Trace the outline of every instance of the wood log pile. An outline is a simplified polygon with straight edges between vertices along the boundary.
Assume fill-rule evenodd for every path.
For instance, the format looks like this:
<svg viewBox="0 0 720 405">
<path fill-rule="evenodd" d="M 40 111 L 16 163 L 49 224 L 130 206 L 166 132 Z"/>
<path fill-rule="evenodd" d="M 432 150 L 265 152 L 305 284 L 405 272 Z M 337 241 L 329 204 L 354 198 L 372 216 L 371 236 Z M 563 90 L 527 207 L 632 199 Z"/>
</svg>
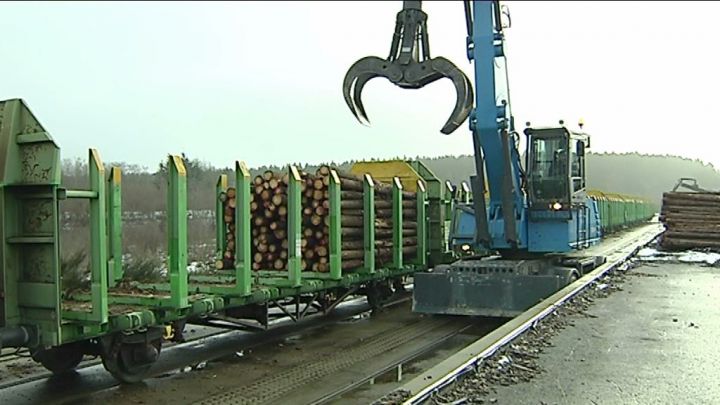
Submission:
<svg viewBox="0 0 720 405">
<path fill-rule="evenodd" d="M 253 179 L 251 195 L 252 270 L 287 270 L 288 248 L 287 221 L 288 215 L 288 174 L 267 171 Z M 301 172 L 301 250 L 302 254 L 301 269 L 305 271 L 328 272 L 330 267 L 330 213 L 329 190 L 331 171 L 330 166 L 321 166 L 313 174 Z M 336 170 L 341 184 L 341 261 L 343 271 L 364 266 L 363 177 Z M 392 185 L 375 182 L 375 229 L 376 267 L 392 263 L 393 232 L 392 227 Z M 415 259 L 417 252 L 417 226 L 416 193 L 403 191 L 403 255 L 406 260 Z M 223 258 L 216 262 L 216 269 L 228 269 L 234 267 L 235 242 L 234 238 L 235 224 L 235 188 L 229 188 L 218 196 L 223 203 L 226 228 L 226 248 Z"/>
<path fill-rule="evenodd" d="M 665 224 L 666 229 L 661 242 L 662 247 L 671 250 L 698 248 L 720 248 L 720 193 L 700 192 L 665 192 L 663 198 L 660 220 Z"/>
</svg>

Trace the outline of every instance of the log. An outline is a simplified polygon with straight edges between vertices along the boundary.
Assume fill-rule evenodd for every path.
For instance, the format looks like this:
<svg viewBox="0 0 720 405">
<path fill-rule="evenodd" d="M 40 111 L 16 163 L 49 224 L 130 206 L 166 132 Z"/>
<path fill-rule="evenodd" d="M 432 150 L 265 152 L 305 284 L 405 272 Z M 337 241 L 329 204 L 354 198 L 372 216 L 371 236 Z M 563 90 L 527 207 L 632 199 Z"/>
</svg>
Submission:
<svg viewBox="0 0 720 405">
<path fill-rule="evenodd" d="M 286 198 L 285 194 L 277 193 L 273 195 L 271 200 L 274 205 L 280 207 L 278 206 L 282 206 L 287 203 L 286 202 Z"/>
<path fill-rule="evenodd" d="M 663 238 L 661 245 L 665 248 L 672 249 L 682 249 L 702 247 L 716 248 L 720 248 L 720 241 L 714 240 L 683 239 L 671 238 Z"/>
<path fill-rule="evenodd" d="M 233 260 L 224 258 L 220 259 L 218 259 L 215 263 L 215 269 L 220 270 L 234 267 L 234 265 Z"/>
<path fill-rule="evenodd" d="M 364 266 L 364 260 L 347 260 L 341 262 L 341 266 L 343 270 L 347 270 L 359 268 Z"/>
<path fill-rule="evenodd" d="M 341 246 L 341 250 L 351 250 L 364 249 L 364 240 L 348 240 L 346 241 L 342 241 Z M 375 240 L 375 248 L 392 248 L 392 241 L 384 240 Z M 417 246 L 417 238 L 412 237 L 410 238 L 403 238 L 403 246 Z"/>
<path fill-rule="evenodd" d="M 316 175 L 321 176 L 327 176 L 329 175 L 331 170 L 329 166 L 325 165 L 321 165 L 316 171 Z"/>
<path fill-rule="evenodd" d="M 720 232 L 693 232 L 671 231 L 669 230 L 664 233 L 664 238 L 676 239 L 699 240 L 720 240 Z"/>
<path fill-rule="evenodd" d="M 365 250 L 343 250 L 341 256 L 343 260 L 348 260 L 364 258 Z M 375 250 L 376 257 L 392 257 L 394 251 L 390 248 L 381 248 Z M 417 250 L 417 246 L 407 246 L 402 249 L 403 254 L 415 253 Z"/>
<path fill-rule="evenodd" d="M 356 198 L 348 199 L 343 198 L 341 194 L 341 210 L 350 209 L 363 209 L 364 205 L 363 201 L 362 196 Z M 388 200 L 388 201 L 381 200 L 379 201 L 375 200 L 375 206 L 376 210 L 381 209 L 392 209 L 392 202 Z M 416 208 L 416 203 L 412 201 L 403 201 L 402 203 L 403 209 L 412 209 Z"/>
<path fill-rule="evenodd" d="M 365 206 L 362 200 L 347 200 L 341 199 L 341 210 L 352 209 L 361 209 Z"/>
<path fill-rule="evenodd" d="M 363 228 L 355 227 L 341 227 L 341 237 L 363 237 Z M 376 229 L 375 234 L 376 238 L 387 237 L 392 237 L 392 229 Z M 405 236 L 411 237 L 417 235 L 416 229 L 403 229 L 402 235 Z"/>
</svg>

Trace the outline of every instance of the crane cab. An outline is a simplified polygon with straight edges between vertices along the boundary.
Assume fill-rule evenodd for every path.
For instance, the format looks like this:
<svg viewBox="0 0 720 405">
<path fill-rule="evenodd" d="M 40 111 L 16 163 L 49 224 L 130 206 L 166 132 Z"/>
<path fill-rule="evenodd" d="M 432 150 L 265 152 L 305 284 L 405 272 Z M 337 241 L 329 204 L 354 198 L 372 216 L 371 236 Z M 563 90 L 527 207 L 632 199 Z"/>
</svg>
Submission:
<svg viewBox="0 0 720 405">
<path fill-rule="evenodd" d="M 527 137 L 526 170 L 526 194 L 528 210 L 528 251 L 533 252 L 566 252 L 597 241 L 599 234 L 596 207 L 588 196 L 586 190 L 585 156 L 590 144 L 590 136 L 584 133 L 572 131 L 563 126 L 547 128 L 528 128 L 524 131 Z"/>
<path fill-rule="evenodd" d="M 531 220 L 545 217 L 558 218 L 569 218 L 572 208 L 586 201 L 585 149 L 589 148 L 590 139 L 587 134 L 571 131 L 564 126 L 554 128 L 528 128 L 524 131 L 527 136 L 526 170 L 527 176 L 527 197 Z M 553 215 L 542 214 L 543 212 L 555 213 Z"/>
</svg>

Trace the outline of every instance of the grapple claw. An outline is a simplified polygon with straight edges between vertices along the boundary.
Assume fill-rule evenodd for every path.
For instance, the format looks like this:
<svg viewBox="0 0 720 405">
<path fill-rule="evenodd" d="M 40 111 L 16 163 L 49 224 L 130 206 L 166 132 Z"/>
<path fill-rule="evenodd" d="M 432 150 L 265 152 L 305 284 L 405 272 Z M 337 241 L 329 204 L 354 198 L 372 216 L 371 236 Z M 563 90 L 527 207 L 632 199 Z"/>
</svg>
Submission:
<svg viewBox="0 0 720 405">
<path fill-rule="evenodd" d="M 441 130 L 442 134 L 449 134 L 455 131 L 468 117 L 472 109 L 474 95 L 472 86 L 468 77 L 450 61 L 441 57 L 432 59 L 433 65 L 433 70 L 441 73 L 443 77 L 451 79 L 456 90 L 456 103 L 451 115 Z"/>
<path fill-rule="evenodd" d="M 427 16 L 420 8 L 421 1 L 405 1 L 403 9 L 398 14 L 390 55 L 386 60 L 373 56 L 364 57 L 353 64 L 346 74 L 343 84 L 343 96 L 353 115 L 363 124 L 370 125 L 361 97 L 364 86 L 371 78 L 384 77 L 397 86 L 408 89 L 417 89 L 444 77 L 452 79 L 457 95 L 456 104 L 450 117 L 440 131 L 445 134 L 450 134 L 466 120 L 472 110 L 473 96 L 472 85 L 466 75 L 450 61 L 442 57 L 430 58 L 426 24 Z"/>
<path fill-rule="evenodd" d="M 387 78 L 391 81 L 398 80 L 402 77 L 402 73 L 397 66 L 390 65 L 389 62 L 378 57 L 369 56 L 361 59 L 353 64 L 346 74 L 343 83 L 343 95 L 346 103 L 358 121 L 369 124 L 369 120 L 366 114 L 361 98 L 361 94 L 365 84 L 371 79 L 377 77 L 382 76 Z"/>
</svg>

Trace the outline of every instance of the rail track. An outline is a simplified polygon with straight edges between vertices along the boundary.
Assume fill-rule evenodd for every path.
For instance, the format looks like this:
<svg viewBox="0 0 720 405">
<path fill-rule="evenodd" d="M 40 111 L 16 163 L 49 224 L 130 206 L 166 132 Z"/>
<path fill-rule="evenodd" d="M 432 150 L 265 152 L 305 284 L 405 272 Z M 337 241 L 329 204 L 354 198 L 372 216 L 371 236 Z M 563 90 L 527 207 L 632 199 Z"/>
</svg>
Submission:
<svg viewBox="0 0 720 405">
<path fill-rule="evenodd" d="M 316 315 L 295 322 L 289 318 L 273 320 L 268 330 L 260 332 L 246 332 L 234 330 L 225 330 L 189 337 L 185 342 L 167 345 L 149 375 L 157 376 L 176 373 L 188 366 L 205 362 L 243 350 L 279 340 L 283 338 L 302 331 L 332 324 L 356 317 L 372 310 L 365 298 L 353 298 L 339 305 L 334 312 L 324 316 Z M 75 403 L 78 399 L 121 385 L 104 368 L 98 358 L 84 361 L 73 373 L 65 375 L 55 375 L 45 371 L 29 377 L 11 381 L 0 384 L 0 403 Z M 410 300 L 410 294 L 407 292 L 386 303 L 384 307 L 392 307 Z"/>
<path fill-rule="evenodd" d="M 608 262 L 509 322 L 481 318 L 481 328 L 464 318 L 438 317 L 426 317 L 401 329 L 381 332 L 358 345 L 350 345 L 335 356 L 323 357 L 299 366 L 281 370 L 271 377 L 217 392 L 193 403 L 204 404 L 231 403 L 275 403 L 291 397 L 297 403 L 319 404 L 338 403 L 366 403 L 368 392 L 357 394 L 381 377 L 395 373 L 394 380 L 384 385 L 389 389 L 412 394 L 404 403 L 409 404 L 423 403 L 433 395 L 459 379 L 478 364 L 538 322 L 580 291 L 628 258 L 638 249 L 654 239 L 660 231 L 660 226 L 656 224 L 628 232 L 608 240 L 596 253 L 607 256 Z M 175 345 L 165 350 L 152 374 L 175 373 L 187 365 L 220 358 L 246 347 L 253 347 L 291 335 L 301 330 L 332 324 L 354 317 L 370 309 L 363 298 L 347 301 L 332 315 L 297 322 L 280 321 L 267 332 L 246 333 L 241 338 L 238 331 L 224 331 Z M 18 398 L 33 398 L 32 403 L 70 403 L 119 385 L 104 370 L 97 360 L 83 366 L 72 381 L 59 380 L 57 376 L 47 379 L 48 374 L 2 385 L 0 402 L 15 403 Z M 438 355 L 415 368 L 419 368 L 403 376 L 404 366 L 420 362 L 444 346 L 446 353 L 444 362 Z M 409 297 L 405 296 L 388 305 L 393 305 L 408 301 Z M 83 378 L 95 375 L 91 384 L 83 383 Z M 316 383 L 320 381 L 332 381 L 319 389 Z M 349 369 L 355 369 L 355 375 L 343 375 Z M 412 379 L 403 385 L 403 377 Z"/>
</svg>

